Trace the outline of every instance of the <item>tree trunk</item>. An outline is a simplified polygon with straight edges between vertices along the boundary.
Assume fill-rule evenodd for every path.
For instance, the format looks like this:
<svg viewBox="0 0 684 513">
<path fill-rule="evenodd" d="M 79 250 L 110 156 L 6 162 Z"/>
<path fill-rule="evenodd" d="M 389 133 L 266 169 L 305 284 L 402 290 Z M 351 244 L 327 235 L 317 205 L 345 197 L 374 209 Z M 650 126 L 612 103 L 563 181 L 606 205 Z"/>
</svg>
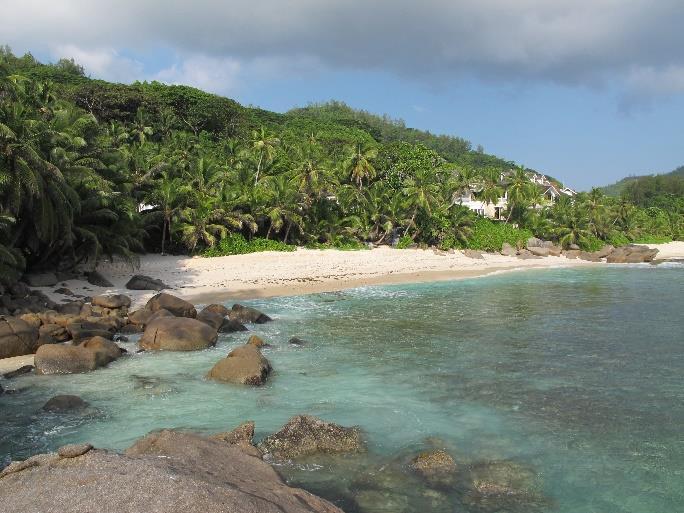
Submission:
<svg viewBox="0 0 684 513">
<path fill-rule="evenodd" d="M 287 243 L 287 241 L 289 234 L 291 226 L 291 222 L 289 221 L 287 221 L 287 226 L 284 238 L 284 242 Z"/>
<path fill-rule="evenodd" d="M 167 224 L 167 218 L 165 217 L 163 222 L 163 226 L 161 244 L 161 254 L 164 255 L 165 245 L 166 230 Z"/>
<path fill-rule="evenodd" d="M 273 227 L 272 223 L 269 223 L 269 227 L 267 231 L 266 238 L 266 240 L 269 240 L 271 232 Z"/>
</svg>

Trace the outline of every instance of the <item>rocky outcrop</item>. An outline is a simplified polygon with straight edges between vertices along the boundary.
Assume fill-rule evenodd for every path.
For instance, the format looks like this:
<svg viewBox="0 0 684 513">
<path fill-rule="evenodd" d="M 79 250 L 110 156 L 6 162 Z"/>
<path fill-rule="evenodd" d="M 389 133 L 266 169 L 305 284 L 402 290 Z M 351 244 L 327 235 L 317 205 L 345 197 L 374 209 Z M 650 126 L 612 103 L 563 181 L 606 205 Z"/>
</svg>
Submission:
<svg viewBox="0 0 684 513">
<path fill-rule="evenodd" d="M 270 363 L 261 353 L 257 346 L 250 344 L 246 344 L 235 349 L 230 352 L 227 357 L 219 361 L 209 372 L 207 377 L 211 379 L 223 382 L 248 385 L 254 385 L 258 386 L 264 383 L 272 369 Z"/>
<path fill-rule="evenodd" d="M 125 285 L 127 289 L 132 290 L 154 290 L 159 291 L 170 288 L 160 280 L 152 278 L 148 276 L 142 275 L 134 275 Z"/>
<path fill-rule="evenodd" d="M 248 323 L 262 324 L 272 320 L 270 317 L 256 309 L 251 307 L 244 306 L 240 304 L 234 304 L 228 315 L 231 320 L 237 321 L 243 324 Z"/>
<path fill-rule="evenodd" d="M 658 249 L 652 249 L 646 246 L 634 245 L 628 245 L 613 250 L 607 257 L 607 263 L 641 263 L 653 261 L 658 252 Z"/>
<path fill-rule="evenodd" d="M 64 344 L 46 345 L 41 346 L 36 353 L 34 362 L 37 374 L 61 374 L 82 373 L 91 371 L 108 364 L 114 359 L 116 351 L 108 344 L 117 345 L 103 338 L 89 347 L 85 345 L 76 346 Z M 122 352 L 118 350 L 119 357 Z"/>
<path fill-rule="evenodd" d="M 255 429 L 255 423 L 251 420 L 240 425 L 231 431 L 219 433 L 210 436 L 210 439 L 217 440 L 230 444 L 237 445 L 252 445 Z"/>
<path fill-rule="evenodd" d="M 197 318 L 197 312 L 194 306 L 188 302 L 170 294 L 164 293 L 159 293 L 151 298 L 146 305 L 146 309 L 155 312 L 159 310 L 164 309 L 170 312 L 177 317 Z"/>
<path fill-rule="evenodd" d="M 113 453 L 89 448 L 87 444 L 62 448 L 55 454 L 34 456 L 25 462 L 14 462 L 0 474 L 0 495 L 3 499 L 3 510 L 21 512 L 62 513 L 139 513 L 143 512 L 194 513 L 343 513 L 333 505 L 303 490 L 289 487 L 272 467 L 259 458 L 246 452 L 239 446 L 184 433 L 161 431 L 141 439 L 123 454 Z"/>
<path fill-rule="evenodd" d="M 0 316 L 0 358 L 5 358 L 24 355 L 33 353 L 37 348 L 39 337 L 39 332 L 37 328 L 18 318 L 6 316 Z"/>
<path fill-rule="evenodd" d="M 288 341 L 289 344 L 295 346 L 300 347 L 306 345 L 307 343 L 306 341 L 300 338 L 295 336 L 296 337 L 291 337 Z"/>
<path fill-rule="evenodd" d="M 216 344 L 217 336 L 217 331 L 210 326 L 195 319 L 180 317 L 163 317 L 151 321 L 146 327 L 140 342 L 141 349 L 148 350 L 181 351 L 188 351 L 205 349 Z"/>
<path fill-rule="evenodd" d="M 73 412 L 86 409 L 89 405 L 88 403 L 78 396 L 72 395 L 58 395 L 48 400 L 42 408 L 44 410 L 50 412 L 58 413 Z"/>
<path fill-rule="evenodd" d="M 116 294 L 112 295 L 102 295 L 92 297 L 91 305 L 98 306 L 109 309 L 115 309 L 126 308 L 130 307 L 131 303 L 130 297 L 120 294 Z"/>
<path fill-rule="evenodd" d="M 277 459 L 291 459 L 321 453 L 336 453 L 359 452 L 365 450 L 365 445 L 360 428 L 356 427 L 344 427 L 333 423 L 327 422 L 315 417 L 306 415 L 300 415 L 292 418 L 276 433 L 262 440 L 258 445 L 261 450 Z"/>
<path fill-rule="evenodd" d="M 150 316 L 152 316 L 154 312 L 145 308 L 144 308 L 128 313 L 128 317 L 129 323 L 133 324 L 137 326 L 144 326 L 148 323 Z"/>
</svg>

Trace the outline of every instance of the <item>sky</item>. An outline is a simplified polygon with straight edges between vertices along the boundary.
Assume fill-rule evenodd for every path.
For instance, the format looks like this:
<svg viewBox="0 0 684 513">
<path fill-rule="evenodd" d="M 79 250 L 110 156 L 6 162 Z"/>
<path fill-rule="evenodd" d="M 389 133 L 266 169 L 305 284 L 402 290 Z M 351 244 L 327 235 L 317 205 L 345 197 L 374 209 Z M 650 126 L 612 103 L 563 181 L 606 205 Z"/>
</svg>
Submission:
<svg viewBox="0 0 684 513">
<path fill-rule="evenodd" d="M 17 55 L 29 51 L 43 62 L 72 57 L 93 77 L 128 83 L 139 79 L 191 85 L 241 102 L 280 112 L 333 98 L 355 107 L 405 120 L 407 126 L 463 137 L 489 152 L 546 173 L 578 189 L 607 184 L 628 175 L 670 171 L 684 162 L 684 0 L 231 0 L 114 0 L 0 0 L 0 44 L 9 44 Z"/>
</svg>

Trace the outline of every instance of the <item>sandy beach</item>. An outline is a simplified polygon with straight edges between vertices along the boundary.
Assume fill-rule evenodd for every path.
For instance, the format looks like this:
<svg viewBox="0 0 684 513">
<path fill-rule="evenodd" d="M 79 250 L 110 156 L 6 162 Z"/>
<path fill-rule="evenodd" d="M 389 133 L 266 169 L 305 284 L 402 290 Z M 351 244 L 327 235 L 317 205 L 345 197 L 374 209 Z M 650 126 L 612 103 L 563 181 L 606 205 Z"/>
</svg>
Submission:
<svg viewBox="0 0 684 513">
<path fill-rule="evenodd" d="M 420 282 L 461 279 L 520 269 L 599 265 L 595 263 L 558 257 L 525 260 L 497 254 L 484 254 L 482 259 L 469 258 L 459 251 L 450 253 L 417 249 L 396 250 L 386 246 L 370 250 L 354 251 L 298 249 L 294 252 L 268 252 L 211 258 L 151 255 L 141 257 L 136 268 L 122 262 L 104 262 L 97 269 L 115 285 L 111 288 L 96 287 L 81 280 L 66 281 L 63 285 L 75 293 L 89 296 L 110 293 L 123 293 L 132 297 L 134 309 L 142 305 L 156 292 L 126 290 L 125 284 L 133 274 L 141 274 L 160 279 L 170 287 L 169 292 L 196 303 L 324 292 L 371 285 Z M 658 259 L 684 258 L 684 241 L 652 246 L 660 250 Z M 55 300 L 60 301 L 68 297 L 53 293 L 54 287 L 42 289 Z"/>
</svg>

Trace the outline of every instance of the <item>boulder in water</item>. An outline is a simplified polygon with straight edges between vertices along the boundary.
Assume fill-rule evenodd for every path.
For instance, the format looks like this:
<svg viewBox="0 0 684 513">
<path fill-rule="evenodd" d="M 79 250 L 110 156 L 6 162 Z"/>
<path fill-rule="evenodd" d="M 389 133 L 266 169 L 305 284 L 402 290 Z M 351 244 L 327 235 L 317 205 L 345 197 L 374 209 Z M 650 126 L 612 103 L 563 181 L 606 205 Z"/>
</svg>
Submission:
<svg viewBox="0 0 684 513">
<path fill-rule="evenodd" d="M 248 328 L 238 321 L 229 319 L 230 318 L 224 318 L 220 327 L 218 331 L 222 333 L 231 333 L 235 332 L 248 331 Z"/>
<path fill-rule="evenodd" d="M 215 380 L 229 383 L 260 386 L 265 382 L 272 369 L 270 363 L 261 353 L 258 347 L 250 344 L 246 344 L 235 349 L 229 353 L 227 357 L 217 362 L 209 372 L 207 377 Z"/>
<path fill-rule="evenodd" d="M 210 312 L 221 315 L 223 317 L 224 317 L 228 314 L 230 310 L 226 307 L 224 305 L 218 304 L 211 304 L 204 307 L 202 311 Z"/>
<path fill-rule="evenodd" d="M 276 433 L 262 440 L 258 445 L 261 450 L 278 459 L 291 459 L 321 453 L 336 453 L 359 452 L 365 450 L 365 444 L 359 427 L 344 427 L 333 423 L 327 422 L 315 417 L 306 415 L 299 415 L 292 418 Z"/>
<path fill-rule="evenodd" d="M 210 326 L 195 319 L 183 317 L 163 317 L 151 321 L 146 327 L 140 342 L 141 349 L 148 350 L 181 351 L 188 351 L 205 349 L 216 344 L 217 336 L 217 331 Z"/>
<path fill-rule="evenodd" d="M 224 316 L 218 313 L 204 309 L 197 314 L 197 320 L 205 323 L 209 325 L 213 328 L 217 330 L 222 326 L 224 320 Z"/>
<path fill-rule="evenodd" d="M 148 302 L 145 308 L 154 312 L 163 309 L 167 310 L 177 317 L 197 318 L 197 312 L 194 306 L 188 302 L 170 294 L 164 293 L 159 293 L 151 298 Z"/>
<path fill-rule="evenodd" d="M 51 412 L 70 412 L 82 410 L 88 407 L 90 403 L 88 403 L 78 396 L 74 395 L 57 395 L 48 400 L 42 408 L 43 410 Z"/>
<path fill-rule="evenodd" d="M 454 485 L 457 466 L 452 456 L 444 450 L 441 449 L 422 453 L 413 458 L 409 466 L 417 474 L 426 480 L 431 486 L 442 487 L 449 487 Z"/>
<path fill-rule="evenodd" d="M 263 324 L 272 320 L 270 317 L 256 309 L 251 307 L 244 306 L 240 304 L 234 304 L 231 311 L 229 313 L 229 318 L 244 324 L 245 323 Z"/>
<path fill-rule="evenodd" d="M 37 374 L 65 374 L 89 372 L 105 365 L 112 361 L 114 350 L 106 345 L 97 343 L 89 348 L 84 345 L 78 346 L 65 345 L 61 344 L 44 345 L 40 347 L 36 353 L 34 362 Z"/>
</svg>

